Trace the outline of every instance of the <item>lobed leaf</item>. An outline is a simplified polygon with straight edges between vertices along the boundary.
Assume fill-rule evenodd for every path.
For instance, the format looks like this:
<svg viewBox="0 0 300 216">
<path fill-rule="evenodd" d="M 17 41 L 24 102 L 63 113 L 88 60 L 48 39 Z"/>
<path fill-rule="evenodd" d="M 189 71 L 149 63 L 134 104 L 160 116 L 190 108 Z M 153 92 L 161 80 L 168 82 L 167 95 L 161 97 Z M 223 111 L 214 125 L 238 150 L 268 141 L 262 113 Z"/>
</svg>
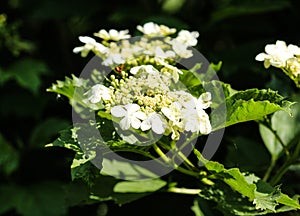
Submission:
<svg viewBox="0 0 300 216">
<path fill-rule="evenodd" d="M 291 114 L 290 107 L 293 103 L 287 100 L 276 92 L 272 90 L 268 89 L 268 90 L 249 89 L 244 91 L 239 91 L 232 95 L 226 98 L 224 102 L 217 107 L 210 115 L 214 117 L 212 123 L 213 129 L 215 130 L 235 124 L 248 121 L 261 119 L 263 117 L 279 110 L 283 110 Z M 227 114 L 226 121 L 226 125 L 222 122 L 224 111 L 224 105 L 226 106 Z"/>
</svg>

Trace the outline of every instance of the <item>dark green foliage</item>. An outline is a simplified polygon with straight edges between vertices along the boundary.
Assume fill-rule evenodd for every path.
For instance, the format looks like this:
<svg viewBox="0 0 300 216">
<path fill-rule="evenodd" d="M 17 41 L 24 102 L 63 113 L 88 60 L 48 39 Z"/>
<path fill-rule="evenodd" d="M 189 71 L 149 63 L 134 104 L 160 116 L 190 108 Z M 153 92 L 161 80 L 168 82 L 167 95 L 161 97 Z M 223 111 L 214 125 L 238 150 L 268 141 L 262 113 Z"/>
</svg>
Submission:
<svg viewBox="0 0 300 216">
<path fill-rule="evenodd" d="M 139 206 L 135 206 L 135 215 L 168 215 L 168 212 L 160 212 L 164 203 L 169 203 L 170 195 L 158 199 L 152 195 L 153 190 L 167 191 L 172 182 L 182 182 L 178 187 L 200 187 L 202 191 L 199 195 L 194 195 L 195 201 L 187 204 L 183 199 L 189 199 L 191 195 L 184 195 L 172 199 L 172 207 L 180 206 L 176 215 L 187 215 L 186 209 L 193 208 L 189 215 L 248 215 L 272 214 L 275 209 L 278 213 L 297 208 L 297 203 L 283 194 L 300 194 L 299 155 L 296 146 L 299 141 L 299 115 L 295 113 L 299 104 L 295 104 L 292 112 L 295 117 L 292 121 L 288 121 L 289 115 L 282 111 L 263 119 L 266 114 L 288 107 L 290 101 L 296 101 L 298 96 L 286 99 L 278 95 L 275 91 L 285 96 L 299 95 L 299 90 L 276 69 L 265 71 L 263 66 L 254 60 L 256 54 L 264 49 L 265 43 L 274 43 L 278 38 L 300 46 L 299 23 L 300 2 L 293 0 L 199 0 L 172 0 L 150 1 L 143 0 L 125 1 L 98 1 L 94 0 L 80 1 L 61 1 L 5 0 L 1 3 L 0 27 L 0 215 L 50 216 L 67 215 L 96 215 L 99 206 L 98 215 L 129 215 L 119 205 L 140 199 L 140 203 L 154 202 L 156 207 L 147 212 Z M 122 193 L 122 182 L 111 177 L 101 175 L 89 158 L 71 171 L 69 167 L 73 163 L 73 159 L 83 159 L 83 154 L 77 141 L 68 130 L 60 131 L 71 125 L 71 109 L 66 98 L 59 97 L 46 91 L 49 86 L 57 80 L 61 80 L 74 74 L 78 76 L 89 58 L 82 59 L 72 53 L 72 48 L 79 45 L 78 35 L 90 35 L 101 28 L 129 29 L 134 33 L 135 25 L 153 20 L 179 29 L 183 28 L 200 31 L 198 50 L 210 61 L 215 62 L 222 61 L 222 68 L 217 74 L 222 82 L 200 83 L 192 76 L 185 80 L 195 90 L 201 92 L 200 84 L 209 88 L 213 87 L 224 88 L 227 107 L 230 114 L 227 125 L 233 125 L 227 129 L 220 149 L 212 160 L 225 163 L 227 167 L 238 167 L 243 171 L 251 171 L 261 178 L 269 179 L 276 185 L 283 183 L 281 188 L 264 184 L 261 180 L 254 183 L 255 176 L 244 175 L 236 169 L 226 169 L 218 164 L 211 164 L 205 170 L 226 180 L 216 180 L 216 185 L 194 184 L 194 177 L 185 177 L 177 173 L 166 176 L 152 188 L 145 184 L 145 188 L 132 184 L 124 189 L 139 187 L 139 193 Z M 260 120 L 259 130 L 255 123 L 249 124 L 245 127 L 233 124 L 244 121 L 245 115 L 236 115 L 237 108 L 244 110 L 253 110 L 252 119 Z M 120 151 L 128 148 L 128 144 L 117 138 L 108 144 L 113 150 Z M 280 147 L 274 150 L 274 146 L 280 146 L 272 129 L 276 131 L 286 144 L 290 154 L 289 160 L 285 161 L 286 152 Z M 272 157 L 277 162 L 266 178 L 265 173 L 269 165 L 268 160 Z M 61 148 L 44 149 L 44 146 L 54 140 L 53 145 L 63 147 L 68 146 L 70 150 L 66 151 Z M 235 179 L 242 178 L 244 188 L 237 188 Z M 135 152 L 143 151 L 142 158 L 147 158 L 147 148 L 138 148 Z M 73 93 L 72 85 L 62 86 L 71 96 Z M 252 201 L 255 186 L 257 190 L 254 206 Z M 257 113 L 257 107 L 264 107 L 264 112 Z M 222 95 L 215 95 L 219 102 L 223 99 Z M 271 129 L 265 126 L 266 121 L 271 122 Z M 295 211 L 290 211 L 288 215 L 300 215 Z M 83 104 L 77 104 L 77 110 L 82 109 Z M 285 126 L 281 123 L 286 121 L 291 123 Z M 255 212 L 255 205 L 261 210 Z M 236 94 L 236 90 L 246 90 Z M 259 89 L 270 88 L 276 91 Z M 104 211 L 107 206 L 109 212 Z M 262 138 L 257 135 L 261 132 Z M 75 100 L 72 105 L 79 101 Z"/>
</svg>

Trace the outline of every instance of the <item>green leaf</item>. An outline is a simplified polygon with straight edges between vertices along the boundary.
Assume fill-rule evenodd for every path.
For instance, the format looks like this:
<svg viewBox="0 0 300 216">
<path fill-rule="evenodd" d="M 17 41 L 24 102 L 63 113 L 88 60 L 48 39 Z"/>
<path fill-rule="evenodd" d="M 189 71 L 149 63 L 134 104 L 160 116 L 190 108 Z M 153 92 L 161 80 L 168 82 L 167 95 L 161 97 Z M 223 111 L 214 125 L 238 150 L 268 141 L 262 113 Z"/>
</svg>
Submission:
<svg viewBox="0 0 300 216">
<path fill-rule="evenodd" d="M 229 139 L 229 143 L 226 144 L 227 153 L 224 157 L 226 158 L 224 163 L 226 167 L 234 167 L 238 166 L 241 170 L 251 172 L 260 172 L 265 171 L 265 166 L 269 165 L 269 156 L 268 152 L 263 145 L 256 140 L 250 137 L 245 137 L 240 135 Z"/>
<path fill-rule="evenodd" d="M 225 102 L 221 104 L 211 113 L 211 116 L 215 115 L 214 116 L 215 121 L 212 121 L 212 125 L 214 130 L 224 127 L 243 122 L 254 120 L 258 120 L 267 115 L 275 112 L 279 110 L 283 110 L 290 113 L 290 107 L 293 103 L 287 100 L 281 96 L 276 92 L 271 90 L 266 90 L 250 89 L 243 91 L 239 91 L 229 97 L 227 97 Z M 227 118 L 225 126 L 222 121 L 224 113 L 224 103 L 225 103 L 227 111 Z"/>
<path fill-rule="evenodd" d="M 261 193 L 256 191 L 255 194 L 255 198 L 252 203 L 256 205 L 256 209 L 266 210 L 270 210 L 274 212 L 276 212 L 275 208 L 279 203 L 278 204 L 278 199 L 280 196 L 280 192 L 279 188 L 276 188 L 273 192 L 269 193 Z"/>
<path fill-rule="evenodd" d="M 120 181 L 110 176 L 101 175 L 95 182 L 95 185 L 92 186 L 91 191 L 93 194 L 92 198 L 101 201 L 114 200 L 117 204 L 122 205 L 133 201 L 141 198 L 150 194 L 151 193 L 118 193 L 114 192 L 114 189 L 115 185 Z"/>
<path fill-rule="evenodd" d="M 71 150 L 75 152 L 82 152 L 82 151 L 78 143 L 74 138 L 70 129 L 65 129 L 60 132 L 60 136 L 54 141 L 51 143 L 46 145 L 46 147 L 53 147 L 51 146 L 63 147 Z"/>
<path fill-rule="evenodd" d="M 87 184 L 90 186 L 94 184 L 95 179 L 100 176 L 100 171 L 102 160 L 101 156 L 97 150 L 97 144 L 93 143 L 96 142 L 93 137 L 89 137 L 84 140 L 80 141 L 85 143 L 81 144 L 77 139 L 77 131 L 81 129 L 82 128 L 78 127 L 73 128 L 64 130 L 60 132 L 61 136 L 51 143 L 46 145 L 46 147 L 56 146 L 59 147 L 63 147 L 71 150 L 75 152 L 75 156 L 71 165 L 71 174 L 72 180 L 79 179 L 83 180 Z"/>
<path fill-rule="evenodd" d="M 238 168 L 227 169 L 221 164 L 217 162 L 209 161 L 205 160 L 196 149 L 195 153 L 199 160 L 203 162 L 206 169 L 212 173 L 214 179 L 217 179 L 222 181 L 232 188 L 236 192 L 246 197 L 256 205 L 256 209 L 260 209 L 274 212 L 277 205 L 281 204 L 286 205 L 295 209 L 300 209 L 300 206 L 297 200 L 294 200 L 286 195 L 280 192 L 279 187 L 274 188 L 267 183 L 260 180 L 259 178 L 252 175 L 247 175 L 240 172 Z M 218 187 L 216 182 L 213 186 Z M 205 198 L 205 196 L 202 197 Z"/>
<path fill-rule="evenodd" d="M 106 174 L 117 177 L 117 178 L 130 180 L 149 179 L 154 179 L 159 177 L 154 173 L 147 169 L 134 163 L 127 162 L 115 160 L 111 160 L 104 158 L 102 163 L 103 167 L 101 171 L 102 174 Z"/>
<path fill-rule="evenodd" d="M 290 3 L 286 0 L 282 0 L 276 1 L 276 5 L 275 3 L 274 5 L 272 0 L 263 0 L 251 1 L 248 0 L 244 1 L 223 1 L 228 3 L 226 4 L 220 4 L 219 8 L 213 12 L 211 16 L 212 18 L 211 22 L 214 23 L 230 18 L 247 15 L 253 15 L 266 12 L 273 11 L 282 10 L 287 8 L 290 7 Z"/>
<path fill-rule="evenodd" d="M 16 185 L 5 185 L 0 187 L 0 213 L 2 213 L 15 208 L 20 215 L 29 216 L 38 216 L 45 215 L 43 216 L 63 215 L 67 213 L 67 207 L 65 204 L 65 197 L 61 183 L 51 182 L 46 182 L 23 187 Z"/>
<path fill-rule="evenodd" d="M 150 180 L 131 181 L 124 181 L 117 183 L 114 187 L 114 192 L 121 193 L 138 193 L 153 192 L 158 190 L 165 186 L 168 183 L 160 179 L 152 179 Z"/>
<path fill-rule="evenodd" d="M 205 200 L 213 201 L 215 202 L 217 206 L 216 208 L 222 212 L 222 215 L 230 216 L 233 215 L 260 215 L 258 211 L 257 211 L 252 203 L 246 198 L 240 194 L 232 190 L 229 186 L 222 182 L 218 181 L 217 181 L 215 185 L 211 186 L 201 186 L 202 192 L 198 195 Z M 213 206 L 209 209 L 215 208 L 215 206 L 211 205 Z"/>
<path fill-rule="evenodd" d="M 221 81 L 215 80 L 214 80 L 207 82 L 203 81 L 202 84 L 203 87 L 206 92 L 210 92 L 212 97 L 212 103 L 211 107 L 214 108 L 216 108 L 224 102 L 226 98 L 227 98 L 235 94 L 237 91 L 231 88 L 230 84 L 225 83 Z M 224 112 L 226 111 L 224 107 Z"/>
<path fill-rule="evenodd" d="M 249 184 L 246 179 L 244 175 L 240 172 L 238 168 L 226 169 L 225 169 L 223 165 L 217 162 L 209 161 L 205 164 L 205 166 L 208 170 L 222 175 L 222 180 L 230 186 L 233 190 L 237 191 L 243 195 L 246 196 L 252 200 L 256 197 L 255 196 L 254 192 L 256 189 L 256 185 L 254 184 Z"/>
<path fill-rule="evenodd" d="M 45 120 L 41 123 L 42 124 L 37 125 L 31 135 L 29 143 L 30 143 L 30 146 L 43 146 L 50 141 L 49 139 L 58 133 L 59 131 L 64 129 L 68 127 L 69 124 L 70 123 L 65 120 L 60 119 L 56 118 L 49 118 Z"/>
<path fill-rule="evenodd" d="M 300 99 L 299 95 L 298 97 L 293 97 L 294 100 L 297 101 L 297 104 L 291 107 L 291 115 L 283 111 L 279 111 L 273 114 L 271 118 L 271 126 L 272 130 L 263 124 L 259 124 L 259 130 L 265 145 L 274 159 L 277 159 L 283 149 L 282 145 L 276 135 L 276 133 L 285 146 L 288 146 L 290 143 L 300 132 L 299 123 L 300 125 L 300 107 L 299 105 Z"/>
<path fill-rule="evenodd" d="M 66 205 L 69 206 L 73 206 L 83 204 L 89 200 L 89 196 L 90 194 L 89 190 L 87 186 L 81 182 L 75 181 L 72 182 L 64 187 L 65 191 L 65 195 Z"/>
<path fill-rule="evenodd" d="M 27 89 L 36 94 L 38 93 L 41 83 L 41 75 L 46 74 L 48 73 L 48 69 L 46 65 L 44 63 L 37 60 L 31 59 L 27 58 L 29 59 L 23 59 L 14 63 L 5 73 L 8 73 L 10 77 L 16 80 L 20 86 L 21 86 Z"/>
<path fill-rule="evenodd" d="M 0 171 L 4 172 L 5 175 L 9 175 L 18 168 L 19 162 L 19 155 L 17 151 L 7 142 L 1 134 L 0 135 Z"/>
<path fill-rule="evenodd" d="M 286 206 L 294 208 L 292 209 L 297 209 L 299 210 L 300 209 L 299 200 L 298 202 L 299 195 L 296 195 L 295 199 L 290 198 L 288 195 L 284 194 L 280 194 L 280 195 L 277 200 L 280 204 L 286 205 Z"/>
<path fill-rule="evenodd" d="M 217 63 L 219 64 L 215 64 L 211 63 L 208 68 L 206 72 L 201 72 L 202 64 L 200 63 L 195 64 L 194 67 L 189 70 L 182 69 L 183 74 L 180 75 L 180 80 L 189 90 L 193 92 L 198 92 L 200 87 L 204 81 L 208 83 L 214 81 L 218 81 L 213 79 L 216 74 L 216 72 L 220 70 L 222 65 L 222 62 Z M 200 90 L 202 89 L 201 87 Z"/>
<path fill-rule="evenodd" d="M 71 78 L 67 77 L 66 76 L 65 81 L 58 81 L 49 88 L 46 90 L 49 92 L 53 92 L 59 94 L 57 95 L 62 95 L 66 96 L 69 100 L 70 103 L 77 113 L 81 113 L 81 112 L 85 111 L 84 107 L 88 106 L 83 102 L 84 98 L 84 94 L 87 90 L 87 88 L 88 80 L 83 79 L 81 78 L 77 78 L 73 73 Z"/>
<path fill-rule="evenodd" d="M 9 80 L 12 76 L 11 74 L 7 73 L 2 69 L 0 67 L 0 85 L 2 85 Z"/>
<path fill-rule="evenodd" d="M 165 0 L 163 3 L 162 7 L 163 11 L 168 12 L 166 13 L 171 13 L 171 14 L 175 13 L 181 9 L 181 8 L 184 4 L 186 0 Z"/>
</svg>

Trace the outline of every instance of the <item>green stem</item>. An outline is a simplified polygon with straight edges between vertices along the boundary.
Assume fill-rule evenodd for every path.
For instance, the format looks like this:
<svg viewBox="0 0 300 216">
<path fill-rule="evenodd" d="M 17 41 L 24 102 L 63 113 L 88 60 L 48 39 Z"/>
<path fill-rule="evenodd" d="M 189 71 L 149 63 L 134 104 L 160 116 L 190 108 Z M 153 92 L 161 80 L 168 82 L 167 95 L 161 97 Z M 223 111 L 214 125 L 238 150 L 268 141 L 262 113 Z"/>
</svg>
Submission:
<svg viewBox="0 0 300 216">
<path fill-rule="evenodd" d="M 178 151 L 178 155 L 183 159 L 183 161 L 191 167 L 195 169 L 196 168 L 192 162 L 180 151 Z"/>
<path fill-rule="evenodd" d="M 196 195 L 198 194 L 203 190 L 199 189 L 195 189 L 179 188 L 173 187 L 171 188 L 170 188 L 166 191 L 169 192 L 183 194 Z"/>
<path fill-rule="evenodd" d="M 190 170 L 195 170 L 196 168 L 194 164 L 180 151 L 180 149 L 175 146 L 174 149 L 175 147 L 174 152 L 175 150 L 175 156 L 179 156 L 179 157 L 184 160 L 183 161 L 184 165 Z M 169 151 L 171 150 L 170 146 L 167 145 L 159 141 L 159 144 L 165 149 Z M 185 145 L 185 144 L 186 143 L 182 144 Z"/>
<path fill-rule="evenodd" d="M 263 182 L 264 180 L 265 182 L 269 179 L 270 175 L 276 164 L 277 160 L 276 158 L 272 157 L 271 160 L 270 164 L 263 178 Z"/>
<path fill-rule="evenodd" d="M 283 175 L 287 172 L 289 167 L 292 164 L 288 159 L 280 168 L 273 178 L 270 180 L 270 184 L 273 186 L 274 186 L 279 182 Z"/>
<path fill-rule="evenodd" d="M 171 161 L 171 159 L 167 157 L 157 145 L 155 142 L 153 145 L 153 147 L 156 152 L 165 162 L 169 164 Z"/>
<path fill-rule="evenodd" d="M 198 177 L 199 177 L 200 174 L 197 172 L 196 172 L 189 170 L 183 168 L 174 163 L 173 162 L 170 158 L 166 156 L 162 150 L 158 147 L 156 143 L 152 145 L 154 146 L 153 147 L 156 152 L 168 165 L 172 165 L 174 168 L 175 169 L 180 172 L 191 176 Z"/>
<path fill-rule="evenodd" d="M 290 165 L 291 165 L 298 161 L 297 160 L 300 153 L 300 141 L 299 141 L 296 147 L 294 152 L 293 153 L 292 157 L 288 158 L 285 162 L 279 169 L 278 171 L 273 177 L 270 181 L 270 184 L 274 186 L 275 185 L 279 182 L 282 177 L 288 170 Z"/>
<path fill-rule="evenodd" d="M 174 163 L 174 168 L 178 171 L 185 174 L 196 177 L 198 178 L 200 175 L 200 173 L 185 169 L 175 164 Z"/>
</svg>

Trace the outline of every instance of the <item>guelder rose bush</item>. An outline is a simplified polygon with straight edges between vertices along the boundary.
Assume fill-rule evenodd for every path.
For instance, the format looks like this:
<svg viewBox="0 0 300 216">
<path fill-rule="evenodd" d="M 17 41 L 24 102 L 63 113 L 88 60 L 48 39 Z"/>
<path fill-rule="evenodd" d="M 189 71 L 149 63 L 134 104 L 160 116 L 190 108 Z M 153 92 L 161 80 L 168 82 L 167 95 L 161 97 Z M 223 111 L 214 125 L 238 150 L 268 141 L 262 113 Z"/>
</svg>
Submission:
<svg viewBox="0 0 300 216">
<path fill-rule="evenodd" d="M 285 171 L 276 174 L 272 163 L 264 176 L 260 177 L 250 173 L 243 173 L 237 168 L 226 169 L 221 163 L 207 160 L 196 147 L 206 144 L 204 149 L 216 149 L 224 128 L 231 125 L 253 120 L 273 128 L 267 124 L 275 111 L 291 114 L 292 103 L 271 89 L 248 89 L 241 91 L 233 90 L 230 85 L 215 79 L 215 70 L 220 70 L 221 63 L 204 66 L 205 60 L 197 57 L 195 63 L 196 50 L 192 48 L 197 45 L 199 33 L 195 31 L 179 30 L 150 22 L 136 28 L 142 35 L 133 38 L 127 30 L 118 31 L 114 29 L 108 31 L 103 29 L 94 34 L 94 38 L 80 35 L 79 39 L 83 44 L 72 51 L 86 57 L 92 52 L 99 60 L 96 65 L 88 64 L 89 71 L 79 78 L 73 75 L 64 81 L 59 81 L 47 90 L 68 97 L 73 108 L 82 120 L 74 123 L 73 127 L 62 132 L 60 137 L 48 146 L 61 146 L 76 152 L 71 168 L 72 180 L 81 179 L 89 186 L 90 202 L 113 200 L 120 205 L 155 192 L 169 192 L 189 194 L 195 196 L 194 212 L 201 209 L 198 203 L 200 197 L 204 200 L 210 200 L 218 203 L 218 210 L 228 215 L 260 215 L 300 209 L 298 201 L 281 192 L 280 187 L 276 185 Z M 256 60 L 263 61 L 266 68 L 272 66 L 280 68 L 299 85 L 299 48 L 293 44 L 288 46 L 282 41 L 277 41 L 275 45 L 267 45 L 264 53 L 257 55 Z M 193 179 L 197 188 L 175 187 L 180 181 L 171 173 L 173 169 Z M 104 180 L 113 185 L 110 192 L 103 194 L 101 188 L 105 188 Z M 169 180 L 158 174 L 160 169 L 169 168 L 163 175 L 170 175 Z M 292 165 L 299 154 L 299 150 L 287 162 Z M 275 180 L 267 181 L 273 171 Z M 145 161 L 150 161 L 152 166 L 143 166 Z M 185 67 L 186 62 L 193 62 L 193 66 Z M 289 148 L 300 148 L 299 143 Z M 282 152 L 290 150 L 286 148 L 282 148 Z M 128 151 L 132 155 L 127 158 Z M 120 194 L 125 198 L 120 200 Z"/>
</svg>

